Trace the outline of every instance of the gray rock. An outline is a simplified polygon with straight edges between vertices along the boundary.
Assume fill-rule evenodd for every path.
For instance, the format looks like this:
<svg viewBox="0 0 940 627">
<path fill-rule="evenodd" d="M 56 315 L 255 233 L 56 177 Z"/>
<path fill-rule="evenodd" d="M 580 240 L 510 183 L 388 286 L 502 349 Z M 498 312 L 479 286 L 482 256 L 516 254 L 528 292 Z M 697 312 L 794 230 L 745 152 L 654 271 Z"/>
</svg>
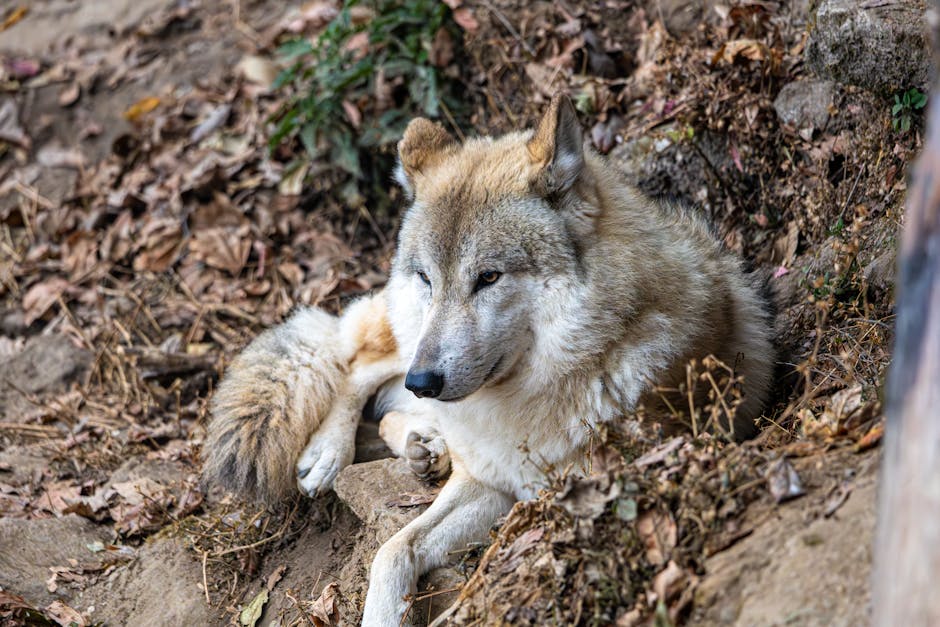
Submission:
<svg viewBox="0 0 940 627">
<path fill-rule="evenodd" d="M 90 614 L 92 621 L 110 625 L 143 625 L 164 626 L 221 624 L 215 610 L 207 604 L 202 589 L 202 567 L 196 553 L 188 548 L 182 539 L 161 537 L 142 546 L 133 561 L 100 578 L 96 584 L 84 592 L 79 607 L 83 610 L 94 607 Z"/>
<path fill-rule="evenodd" d="M 889 2 L 861 2 L 857 0 L 821 0 L 815 12 L 815 19 L 806 50 L 806 63 L 818 76 L 880 92 L 890 92 L 915 86 L 922 87 L 928 83 L 931 60 L 924 0 L 893 0 Z"/>
<path fill-rule="evenodd" d="M 434 489 L 419 480 L 402 459 L 383 459 L 375 461 L 351 465 L 341 471 L 335 481 L 334 488 L 337 495 L 356 515 L 375 536 L 381 544 L 427 508 L 426 504 L 403 506 L 407 502 L 430 502 Z"/>
<path fill-rule="evenodd" d="M 835 95 L 835 84 L 829 80 L 807 79 L 793 82 L 786 85 L 782 88 L 774 102 L 774 108 L 779 119 L 786 125 L 798 130 L 811 129 L 823 129 L 829 121 L 829 108 L 833 103 Z"/>
<path fill-rule="evenodd" d="M 27 446 L 21 445 L 10 446 L 0 452 L 0 482 L 16 487 L 24 485 L 41 479 L 43 472 L 49 466 L 49 458 L 54 454 L 47 450 L 40 443 Z"/>
<path fill-rule="evenodd" d="M 88 369 L 92 360 L 91 352 L 79 348 L 68 338 L 63 335 L 38 336 L 29 341 L 21 352 L 5 363 L 0 364 L 0 416 L 7 420 L 18 421 L 18 415 L 33 407 L 27 395 L 43 395 L 65 390 L 69 384 L 79 379 Z"/>
<path fill-rule="evenodd" d="M 64 586 L 60 587 L 55 594 L 49 592 L 45 583 L 52 575 L 51 567 L 70 567 L 70 559 L 78 560 L 76 570 L 97 564 L 101 559 L 89 549 L 88 545 L 97 541 L 108 542 L 111 538 L 107 529 L 100 527 L 72 513 L 61 518 L 39 519 L 0 519 L 0 587 L 21 595 L 29 601 L 41 607 L 72 592 Z"/>
</svg>

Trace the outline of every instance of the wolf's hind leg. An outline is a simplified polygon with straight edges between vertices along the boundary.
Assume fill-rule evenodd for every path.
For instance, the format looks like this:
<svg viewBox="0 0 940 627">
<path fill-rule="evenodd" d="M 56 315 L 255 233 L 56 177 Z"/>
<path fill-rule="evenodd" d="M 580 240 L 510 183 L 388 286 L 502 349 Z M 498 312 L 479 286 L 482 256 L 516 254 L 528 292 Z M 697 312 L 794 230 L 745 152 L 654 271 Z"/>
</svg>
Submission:
<svg viewBox="0 0 940 627">
<path fill-rule="evenodd" d="M 468 543 L 484 539 L 489 528 L 496 519 L 510 509 L 514 500 L 511 496 L 484 485 L 468 476 L 464 470 L 455 468 L 454 473 L 435 500 L 426 511 L 396 534 L 379 549 L 372 565 L 362 623 L 364 627 L 410 624 L 401 620 L 411 604 L 404 597 L 415 593 L 418 577 L 424 573 L 445 563 L 450 552 L 463 547 Z"/>
<path fill-rule="evenodd" d="M 390 411 L 382 419 L 379 429 L 380 435 L 396 455 L 405 459 L 412 470 L 419 478 L 429 481 L 441 479 L 449 473 L 451 462 L 447 446 L 443 438 L 438 432 L 434 419 L 421 412 L 409 413 L 405 411 Z"/>
</svg>

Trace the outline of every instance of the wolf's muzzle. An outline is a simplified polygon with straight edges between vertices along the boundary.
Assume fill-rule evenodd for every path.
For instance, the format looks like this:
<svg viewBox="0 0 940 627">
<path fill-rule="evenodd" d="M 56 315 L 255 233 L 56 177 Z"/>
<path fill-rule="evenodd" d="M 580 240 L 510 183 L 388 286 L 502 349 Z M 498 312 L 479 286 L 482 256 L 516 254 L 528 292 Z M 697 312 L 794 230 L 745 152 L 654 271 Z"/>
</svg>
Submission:
<svg viewBox="0 0 940 627">
<path fill-rule="evenodd" d="M 409 371 L 406 376 L 405 383 L 406 388 L 420 398 L 435 398 L 439 396 L 444 386 L 444 378 L 442 374 L 431 371 L 420 371 L 422 372 Z"/>
</svg>

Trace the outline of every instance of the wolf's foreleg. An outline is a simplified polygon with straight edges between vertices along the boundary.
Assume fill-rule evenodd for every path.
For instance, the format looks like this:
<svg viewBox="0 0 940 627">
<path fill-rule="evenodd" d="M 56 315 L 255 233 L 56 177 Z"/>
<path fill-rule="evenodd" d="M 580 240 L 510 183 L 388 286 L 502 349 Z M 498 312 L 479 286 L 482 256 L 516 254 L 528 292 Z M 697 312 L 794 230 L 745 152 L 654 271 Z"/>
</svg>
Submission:
<svg viewBox="0 0 940 627">
<path fill-rule="evenodd" d="M 418 576 L 445 563 L 449 552 L 463 547 L 468 543 L 484 539 L 489 528 L 498 517 L 510 509 L 515 500 L 509 495 L 486 486 L 468 476 L 459 465 L 455 465 L 454 472 L 436 499 L 426 511 L 396 534 L 379 549 L 372 565 L 362 624 L 365 627 L 383 627 L 389 625 L 398 625 L 409 606 L 406 595 L 415 594 Z"/>
<path fill-rule="evenodd" d="M 379 427 L 379 434 L 395 455 L 404 458 L 418 477 L 425 480 L 435 480 L 445 477 L 450 469 L 450 459 L 447 445 L 437 429 L 436 419 L 426 412 L 405 410 L 399 411 L 390 411 L 383 417 Z"/>
<path fill-rule="evenodd" d="M 309 496 L 315 497 L 331 489 L 338 472 L 353 462 L 355 454 L 355 441 L 356 431 L 365 405 L 381 384 L 400 373 L 401 369 L 397 356 L 393 355 L 368 364 L 353 363 L 352 371 L 340 390 L 327 416 L 310 438 L 297 463 L 297 476 L 300 490 Z"/>
</svg>

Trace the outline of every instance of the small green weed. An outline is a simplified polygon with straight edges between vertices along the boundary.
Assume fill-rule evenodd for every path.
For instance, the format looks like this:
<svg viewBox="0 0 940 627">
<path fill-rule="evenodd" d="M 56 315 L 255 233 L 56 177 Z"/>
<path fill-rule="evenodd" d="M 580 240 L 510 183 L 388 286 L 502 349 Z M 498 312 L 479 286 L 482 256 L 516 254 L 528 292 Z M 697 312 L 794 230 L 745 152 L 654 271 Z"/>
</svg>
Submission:
<svg viewBox="0 0 940 627">
<path fill-rule="evenodd" d="M 829 235 L 840 235 L 844 231 L 845 225 L 842 217 L 840 216 L 836 222 L 828 228 Z"/>
<path fill-rule="evenodd" d="M 672 128 L 666 131 L 666 135 L 674 144 L 678 144 L 684 141 L 692 141 L 695 136 L 695 132 L 692 126 L 688 124 L 681 128 Z"/>
<path fill-rule="evenodd" d="M 894 104 L 891 111 L 892 117 L 892 127 L 897 131 L 906 133 L 911 129 L 912 117 L 913 112 L 924 108 L 927 102 L 927 94 L 922 92 L 915 88 L 911 88 L 906 92 L 895 94 L 894 99 Z"/>
<path fill-rule="evenodd" d="M 456 82 L 443 74 L 450 59 L 441 60 L 440 48 L 452 47 L 462 39 L 446 4 L 437 0 L 345 0 L 340 13 L 313 42 L 301 38 L 284 44 L 279 51 L 291 65 L 278 76 L 273 88 L 290 90 L 291 96 L 271 120 L 274 125 L 268 142 L 271 150 L 299 141 L 318 176 L 345 203 L 356 208 L 369 199 L 377 208 L 385 205 L 392 158 L 390 147 L 401 135 L 408 120 L 416 114 L 434 118 L 457 110 L 454 86 Z"/>
</svg>

